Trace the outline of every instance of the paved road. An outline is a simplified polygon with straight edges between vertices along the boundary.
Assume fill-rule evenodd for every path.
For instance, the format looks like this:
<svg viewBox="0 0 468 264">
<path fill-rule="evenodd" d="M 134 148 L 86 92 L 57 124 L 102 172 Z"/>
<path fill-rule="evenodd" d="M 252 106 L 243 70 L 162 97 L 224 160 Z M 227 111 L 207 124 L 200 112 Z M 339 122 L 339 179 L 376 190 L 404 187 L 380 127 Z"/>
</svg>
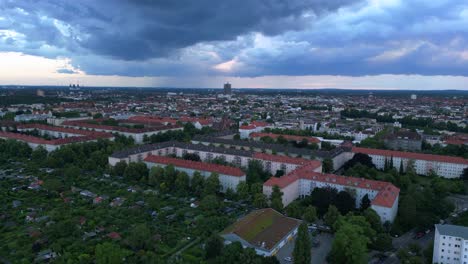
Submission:
<svg viewBox="0 0 468 264">
<path fill-rule="evenodd" d="M 331 249 L 333 239 L 333 235 L 323 232 L 313 237 L 314 240 L 320 241 L 320 246 L 316 247 L 317 248 L 312 248 L 311 253 L 312 256 L 311 263 L 326 263 L 326 257 Z M 294 239 L 288 243 L 278 252 L 276 256 L 281 264 L 290 264 L 294 262 L 289 262 L 283 259 L 287 257 L 292 257 L 292 253 L 294 248 Z"/>
<path fill-rule="evenodd" d="M 454 202 L 455 208 L 455 211 L 459 212 L 463 211 L 464 208 L 468 208 L 468 195 L 464 195 L 454 194 L 450 196 L 447 198 Z"/>
</svg>

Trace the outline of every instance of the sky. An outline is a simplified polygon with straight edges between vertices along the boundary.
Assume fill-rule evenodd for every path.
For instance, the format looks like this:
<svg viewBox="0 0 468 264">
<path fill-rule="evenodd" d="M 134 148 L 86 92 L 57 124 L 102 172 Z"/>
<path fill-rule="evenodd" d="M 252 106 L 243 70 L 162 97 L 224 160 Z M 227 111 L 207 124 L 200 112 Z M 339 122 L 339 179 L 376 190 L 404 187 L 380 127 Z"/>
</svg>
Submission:
<svg viewBox="0 0 468 264">
<path fill-rule="evenodd" d="M 468 0 L 221 0 L 98 0 L 0 0 L 0 85 L 67 85 L 74 82 L 87 86 L 103 86 L 219 88 L 228 80 L 235 88 L 305 88 L 394 89 L 468 89 Z"/>
</svg>

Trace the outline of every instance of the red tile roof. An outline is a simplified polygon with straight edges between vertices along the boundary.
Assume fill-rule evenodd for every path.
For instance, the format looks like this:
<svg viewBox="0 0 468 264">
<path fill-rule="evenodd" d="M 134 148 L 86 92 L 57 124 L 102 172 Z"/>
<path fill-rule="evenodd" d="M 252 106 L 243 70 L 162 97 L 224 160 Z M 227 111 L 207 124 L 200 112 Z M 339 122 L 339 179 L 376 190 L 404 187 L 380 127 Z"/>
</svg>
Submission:
<svg viewBox="0 0 468 264">
<path fill-rule="evenodd" d="M 280 155 L 275 155 L 264 153 L 255 152 L 253 155 L 253 158 L 258 159 L 271 161 L 276 162 L 286 163 L 300 165 L 310 164 L 312 163 L 316 165 L 317 167 L 321 165 L 321 162 L 316 160 L 310 160 L 302 158 L 296 158 Z"/>
<path fill-rule="evenodd" d="M 468 135 L 466 134 L 457 134 L 450 136 L 445 138 L 444 144 L 460 145 L 468 145 Z"/>
<path fill-rule="evenodd" d="M 332 174 L 326 174 L 318 173 L 313 171 L 314 167 L 313 164 L 309 165 L 303 166 L 280 178 L 272 177 L 263 185 L 268 186 L 272 186 L 276 185 L 281 188 L 285 187 L 300 179 L 306 179 L 321 182 L 356 188 L 368 189 L 378 191 L 376 197 L 372 200 L 372 204 L 374 205 L 386 207 L 392 207 L 399 194 L 399 189 L 389 182 L 378 181 L 361 178 L 341 176 Z"/>
<path fill-rule="evenodd" d="M 264 133 L 254 132 L 249 135 L 249 137 L 254 138 L 270 137 L 271 138 L 276 139 L 281 136 L 287 140 L 290 141 L 300 141 L 304 139 L 305 139 L 310 143 L 320 143 L 320 140 L 314 137 L 301 136 L 289 135 L 285 135 L 270 133 Z"/>
<path fill-rule="evenodd" d="M 221 165 L 202 162 L 181 159 L 162 156 L 149 155 L 151 156 L 146 157 L 145 160 L 147 162 L 163 164 L 167 165 L 171 164 L 177 167 L 181 167 L 201 171 L 207 171 L 227 175 L 239 177 L 245 176 L 245 173 L 241 170 L 239 168 Z"/>
<path fill-rule="evenodd" d="M 247 130 L 251 130 L 257 128 L 253 125 L 243 125 L 238 128 L 240 129 Z"/>
<path fill-rule="evenodd" d="M 154 116 L 133 116 L 128 119 L 128 121 L 131 121 L 141 123 L 158 123 L 162 124 L 165 123 L 172 124 L 176 124 L 177 122 L 177 120 L 170 118 Z"/>
<path fill-rule="evenodd" d="M 361 153 L 371 155 L 377 155 L 390 157 L 390 156 L 403 158 L 415 160 L 421 160 L 441 162 L 461 164 L 468 164 L 468 160 L 460 157 L 456 157 L 440 155 L 425 154 L 421 153 L 408 152 L 388 150 L 374 149 L 367 148 L 353 147 L 352 150 L 353 153 Z"/>
<path fill-rule="evenodd" d="M 266 122 L 256 121 L 251 122 L 249 125 L 244 125 L 240 126 L 239 130 L 240 129 L 251 130 L 256 128 L 259 127 L 265 127 L 270 126 L 270 124 Z"/>
<path fill-rule="evenodd" d="M 209 119 L 202 118 L 190 117 L 184 116 L 179 118 L 179 121 L 184 122 L 191 122 L 193 123 L 198 122 L 202 125 L 208 125 L 213 124 L 213 121 Z"/>
</svg>

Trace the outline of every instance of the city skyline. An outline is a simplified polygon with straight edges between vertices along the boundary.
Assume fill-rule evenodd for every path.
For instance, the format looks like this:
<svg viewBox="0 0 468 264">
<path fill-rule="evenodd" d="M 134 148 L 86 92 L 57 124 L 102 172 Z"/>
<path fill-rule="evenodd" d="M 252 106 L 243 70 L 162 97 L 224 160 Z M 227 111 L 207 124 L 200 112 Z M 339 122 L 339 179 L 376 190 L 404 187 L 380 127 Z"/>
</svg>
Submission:
<svg viewBox="0 0 468 264">
<path fill-rule="evenodd" d="M 233 88 L 298 88 L 307 89 L 330 88 L 357 89 L 395 89 L 434 90 L 451 89 L 468 90 L 468 30 L 465 26 L 468 22 L 468 2 L 442 0 L 433 1 L 371 0 L 358 1 L 350 0 L 318 1 L 296 0 L 285 3 L 278 1 L 272 3 L 254 2 L 239 3 L 229 0 L 216 2 L 202 1 L 195 5 L 183 1 L 179 3 L 114 1 L 82 1 L 75 3 L 63 1 L 20 1 L 2 1 L 0 20 L 0 85 L 66 85 L 77 82 L 87 86 L 123 86 L 142 87 L 217 88 L 227 81 L 233 84 Z"/>
</svg>

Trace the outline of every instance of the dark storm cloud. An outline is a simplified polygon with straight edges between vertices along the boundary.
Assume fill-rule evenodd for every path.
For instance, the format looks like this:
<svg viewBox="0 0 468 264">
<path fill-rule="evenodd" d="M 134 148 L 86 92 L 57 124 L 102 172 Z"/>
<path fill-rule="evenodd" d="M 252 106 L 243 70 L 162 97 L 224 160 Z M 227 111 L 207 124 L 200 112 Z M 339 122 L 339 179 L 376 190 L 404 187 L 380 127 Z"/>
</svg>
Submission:
<svg viewBox="0 0 468 264">
<path fill-rule="evenodd" d="M 354 76 L 388 74 L 455 75 L 468 76 L 468 2 L 447 0 L 198 0 L 0 0 L 0 51 L 14 51 L 51 58 L 65 57 L 70 59 L 72 66 L 88 74 L 134 76 L 211 76 L 220 75 L 245 76 L 284 75 L 343 75 Z"/>
<path fill-rule="evenodd" d="M 36 0 L 4 0 L 0 5 L 0 9 L 10 12 L 11 23 L 9 28 L 26 36 L 27 41 L 37 41 L 74 52 L 86 52 L 126 60 L 144 60 L 150 58 L 167 56 L 172 51 L 205 41 L 214 41 L 231 40 L 245 33 L 256 31 L 269 35 L 276 35 L 285 31 L 304 28 L 304 14 L 320 14 L 350 3 L 355 0 L 225 0 L 221 1 L 205 0 L 160 0 L 156 1 L 142 0 L 82 0 L 76 1 Z M 55 18 L 67 32 L 65 36 L 57 29 Z M 12 10 L 17 14 L 12 14 Z"/>
</svg>

